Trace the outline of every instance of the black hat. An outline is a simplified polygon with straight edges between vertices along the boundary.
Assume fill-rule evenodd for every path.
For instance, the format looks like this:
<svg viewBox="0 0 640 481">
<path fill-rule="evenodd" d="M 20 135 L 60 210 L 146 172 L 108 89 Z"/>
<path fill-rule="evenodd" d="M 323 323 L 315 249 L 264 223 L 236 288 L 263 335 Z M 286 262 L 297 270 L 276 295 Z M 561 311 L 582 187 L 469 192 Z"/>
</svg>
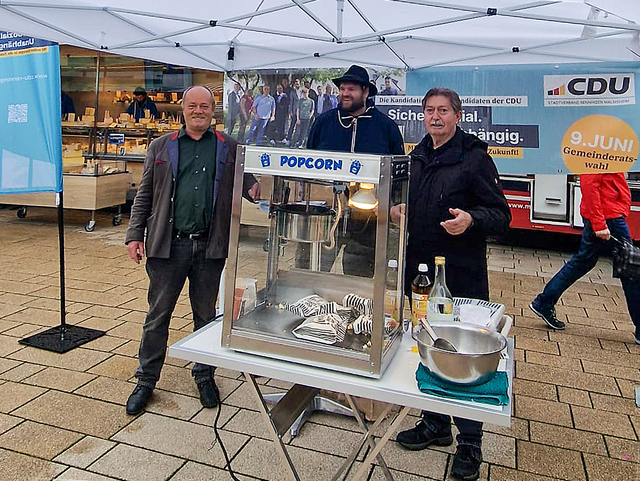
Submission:
<svg viewBox="0 0 640 481">
<path fill-rule="evenodd" d="M 133 93 L 135 95 L 146 95 L 147 93 L 145 89 L 141 87 L 136 87 Z"/>
<path fill-rule="evenodd" d="M 370 82 L 368 73 L 363 67 L 356 65 L 352 65 L 342 77 L 336 78 L 332 80 L 339 88 L 342 82 L 350 82 L 360 84 L 360 85 L 369 87 L 369 97 L 373 97 L 377 94 L 377 90 L 376 85 Z"/>
</svg>

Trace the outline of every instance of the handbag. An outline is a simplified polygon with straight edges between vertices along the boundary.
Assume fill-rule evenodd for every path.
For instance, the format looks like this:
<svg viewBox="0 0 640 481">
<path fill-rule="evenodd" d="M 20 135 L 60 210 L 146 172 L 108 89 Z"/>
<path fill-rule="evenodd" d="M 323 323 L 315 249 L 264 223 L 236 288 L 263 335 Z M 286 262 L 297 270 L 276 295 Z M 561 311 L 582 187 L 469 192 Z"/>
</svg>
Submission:
<svg viewBox="0 0 640 481">
<path fill-rule="evenodd" d="M 633 283 L 640 281 L 640 248 L 636 247 L 632 242 L 625 238 L 619 239 L 611 235 L 611 239 L 615 241 L 612 249 L 613 269 L 613 277 Z"/>
</svg>

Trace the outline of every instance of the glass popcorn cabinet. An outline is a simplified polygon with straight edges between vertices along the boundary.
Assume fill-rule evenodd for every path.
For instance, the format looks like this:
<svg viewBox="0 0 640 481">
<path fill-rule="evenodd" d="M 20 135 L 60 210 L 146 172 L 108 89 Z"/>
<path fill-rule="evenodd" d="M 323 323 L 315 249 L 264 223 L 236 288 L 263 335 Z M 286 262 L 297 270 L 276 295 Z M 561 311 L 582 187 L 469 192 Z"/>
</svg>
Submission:
<svg viewBox="0 0 640 481">
<path fill-rule="evenodd" d="M 398 206 L 407 202 L 409 173 L 409 158 L 405 156 L 385 156 L 305 150 L 239 146 L 235 172 L 229 254 L 223 290 L 224 315 L 222 345 L 231 349 L 323 368 L 371 377 L 380 377 L 398 349 L 403 332 L 404 286 L 404 254 L 406 242 L 406 220 Z M 260 181 L 263 200 L 258 202 L 266 227 L 247 226 L 240 223 L 243 208 L 254 207 L 241 197 L 244 173 L 252 173 Z"/>
</svg>

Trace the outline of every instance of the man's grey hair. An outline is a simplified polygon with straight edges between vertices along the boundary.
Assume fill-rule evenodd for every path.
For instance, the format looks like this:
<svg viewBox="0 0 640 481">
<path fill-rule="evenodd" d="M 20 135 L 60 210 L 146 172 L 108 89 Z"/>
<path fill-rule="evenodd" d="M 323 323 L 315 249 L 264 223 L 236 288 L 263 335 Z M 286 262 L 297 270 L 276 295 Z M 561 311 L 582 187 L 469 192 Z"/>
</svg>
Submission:
<svg viewBox="0 0 640 481">
<path fill-rule="evenodd" d="M 459 95 L 453 90 L 448 88 L 440 87 L 434 87 L 427 92 L 422 100 L 422 107 L 424 111 L 428 99 L 435 96 L 443 96 L 449 99 L 453 109 L 456 114 L 462 112 L 462 104 Z"/>
</svg>

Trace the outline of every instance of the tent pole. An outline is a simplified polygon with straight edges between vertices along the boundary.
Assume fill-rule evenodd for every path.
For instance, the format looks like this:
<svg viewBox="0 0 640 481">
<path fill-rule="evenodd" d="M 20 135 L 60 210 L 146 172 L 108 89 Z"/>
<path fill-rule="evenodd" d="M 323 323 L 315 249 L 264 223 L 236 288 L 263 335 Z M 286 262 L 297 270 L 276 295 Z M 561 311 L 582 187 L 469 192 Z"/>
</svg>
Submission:
<svg viewBox="0 0 640 481">
<path fill-rule="evenodd" d="M 100 69 L 101 53 L 102 52 L 98 51 L 96 59 L 96 74 L 95 87 L 94 110 L 94 118 L 91 137 L 93 138 L 93 146 L 89 148 L 92 149 L 92 158 L 95 159 L 98 154 L 97 137 L 97 129 L 99 101 L 100 77 Z M 105 138 L 105 142 L 109 141 Z"/>
<path fill-rule="evenodd" d="M 343 31 L 343 22 L 344 4 L 344 0 L 337 0 L 337 21 L 336 30 L 338 39 L 340 40 L 342 39 Z"/>
<path fill-rule="evenodd" d="M 64 227 L 63 204 L 63 190 L 60 193 L 56 193 L 56 199 L 58 215 L 58 226 L 59 248 L 60 278 L 60 299 L 61 321 L 62 330 L 66 328 L 66 309 L 65 286 L 65 272 L 64 239 Z"/>
</svg>

